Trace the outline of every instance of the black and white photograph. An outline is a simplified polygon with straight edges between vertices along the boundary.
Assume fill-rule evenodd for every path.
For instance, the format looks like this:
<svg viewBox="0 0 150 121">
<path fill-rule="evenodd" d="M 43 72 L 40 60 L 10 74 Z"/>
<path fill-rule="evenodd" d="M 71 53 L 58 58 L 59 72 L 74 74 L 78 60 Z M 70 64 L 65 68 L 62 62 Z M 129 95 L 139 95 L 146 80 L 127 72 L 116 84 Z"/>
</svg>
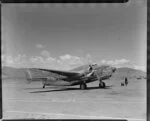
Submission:
<svg viewBox="0 0 150 121">
<path fill-rule="evenodd" d="M 2 35 L 1 39 L 2 83 L 2 111 L 3 119 L 125 119 L 129 121 L 146 121 L 147 115 L 147 57 L 147 0 L 130 0 L 125 3 L 50 3 L 34 3 L 30 4 L 24 3 L 17 3 L 2 4 L 1 9 L 1 26 Z"/>
</svg>

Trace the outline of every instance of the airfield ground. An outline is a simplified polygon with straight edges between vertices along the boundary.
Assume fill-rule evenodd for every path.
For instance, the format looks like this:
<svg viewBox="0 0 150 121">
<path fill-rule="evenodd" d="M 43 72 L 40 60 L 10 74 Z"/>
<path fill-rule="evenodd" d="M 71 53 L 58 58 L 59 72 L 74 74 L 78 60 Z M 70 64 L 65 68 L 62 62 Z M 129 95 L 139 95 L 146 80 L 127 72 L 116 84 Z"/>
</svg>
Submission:
<svg viewBox="0 0 150 121">
<path fill-rule="evenodd" d="M 123 86 L 120 86 L 121 80 L 107 80 L 105 81 L 107 85 L 106 89 L 99 89 L 98 86 L 99 81 L 88 84 L 88 90 L 79 90 L 79 86 L 67 87 L 54 87 L 50 86 L 43 89 L 41 82 L 33 82 L 29 84 L 25 81 L 20 79 L 16 80 L 8 79 L 10 80 L 3 79 L 2 85 L 3 103 L 3 119 L 69 119 L 113 119 L 123 119 L 139 121 L 146 121 L 146 80 L 142 79 L 143 80 L 129 80 L 129 84 L 127 87 Z"/>
</svg>

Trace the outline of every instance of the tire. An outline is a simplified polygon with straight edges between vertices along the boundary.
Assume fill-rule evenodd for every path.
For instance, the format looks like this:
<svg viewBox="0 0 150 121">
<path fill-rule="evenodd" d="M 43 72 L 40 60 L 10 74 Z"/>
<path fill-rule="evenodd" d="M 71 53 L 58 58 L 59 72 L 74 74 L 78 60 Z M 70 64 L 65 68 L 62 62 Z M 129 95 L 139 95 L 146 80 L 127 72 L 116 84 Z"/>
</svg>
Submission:
<svg viewBox="0 0 150 121">
<path fill-rule="evenodd" d="M 105 88 L 106 86 L 107 85 L 103 82 L 99 84 L 99 88 Z"/>
<path fill-rule="evenodd" d="M 80 89 L 83 90 L 87 88 L 87 85 L 85 84 L 80 84 Z"/>
<path fill-rule="evenodd" d="M 45 85 L 43 85 L 43 88 L 45 88 Z"/>
</svg>

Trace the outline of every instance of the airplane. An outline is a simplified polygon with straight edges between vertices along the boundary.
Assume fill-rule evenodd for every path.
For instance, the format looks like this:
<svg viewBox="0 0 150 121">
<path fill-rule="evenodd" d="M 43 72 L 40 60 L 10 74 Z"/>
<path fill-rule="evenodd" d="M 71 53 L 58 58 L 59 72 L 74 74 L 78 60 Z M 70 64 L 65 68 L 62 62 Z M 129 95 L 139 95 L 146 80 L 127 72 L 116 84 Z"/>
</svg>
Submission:
<svg viewBox="0 0 150 121">
<path fill-rule="evenodd" d="M 87 83 L 88 83 L 99 80 L 99 88 L 105 88 L 106 86 L 106 84 L 102 80 L 109 79 L 116 70 L 116 68 L 108 65 L 104 65 L 98 66 L 100 65 L 94 64 L 95 65 L 90 64 L 88 69 L 81 71 L 83 72 L 71 71 L 67 71 L 57 70 L 49 69 L 33 68 L 27 69 L 26 73 L 27 79 L 27 80 L 31 82 L 32 81 L 37 79 L 42 81 L 43 85 L 43 88 L 45 88 L 45 86 L 69 86 L 80 85 L 80 89 L 85 90 L 83 89 L 87 89 Z M 46 73 L 46 76 L 33 77 L 31 73 L 32 72 L 41 72 L 42 74 Z"/>
</svg>

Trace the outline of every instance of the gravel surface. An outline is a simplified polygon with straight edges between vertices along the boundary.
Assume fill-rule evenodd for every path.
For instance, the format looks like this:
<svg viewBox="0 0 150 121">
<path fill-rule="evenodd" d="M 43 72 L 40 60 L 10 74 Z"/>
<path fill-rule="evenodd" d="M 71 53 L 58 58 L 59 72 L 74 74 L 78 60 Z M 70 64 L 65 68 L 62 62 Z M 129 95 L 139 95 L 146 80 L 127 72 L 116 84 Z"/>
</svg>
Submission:
<svg viewBox="0 0 150 121">
<path fill-rule="evenodd" d="M 99 89 L 98 86 L 99 82 L 98 81 L 88 84 L 88 90 L 79 90 L 79 86 L 65 87 L 58 87 L 48 86 L 43 90 L 41 82 L 33 82 L 29 84 L 24 80 L 16 80 L 10 79 L 8 80 L 3 80 L 2 85 L 3 83 L 3 119 L 113 119 L 126 119 L 131 120 L 146 121 L 146 80 L 142 79 L 143 80 L 129 80 L 129 83 L 127 87 L 123 86 L 119 86 L 122 80 L 105 80 L 107 87 L 104 89 Z"/>
</svg>

